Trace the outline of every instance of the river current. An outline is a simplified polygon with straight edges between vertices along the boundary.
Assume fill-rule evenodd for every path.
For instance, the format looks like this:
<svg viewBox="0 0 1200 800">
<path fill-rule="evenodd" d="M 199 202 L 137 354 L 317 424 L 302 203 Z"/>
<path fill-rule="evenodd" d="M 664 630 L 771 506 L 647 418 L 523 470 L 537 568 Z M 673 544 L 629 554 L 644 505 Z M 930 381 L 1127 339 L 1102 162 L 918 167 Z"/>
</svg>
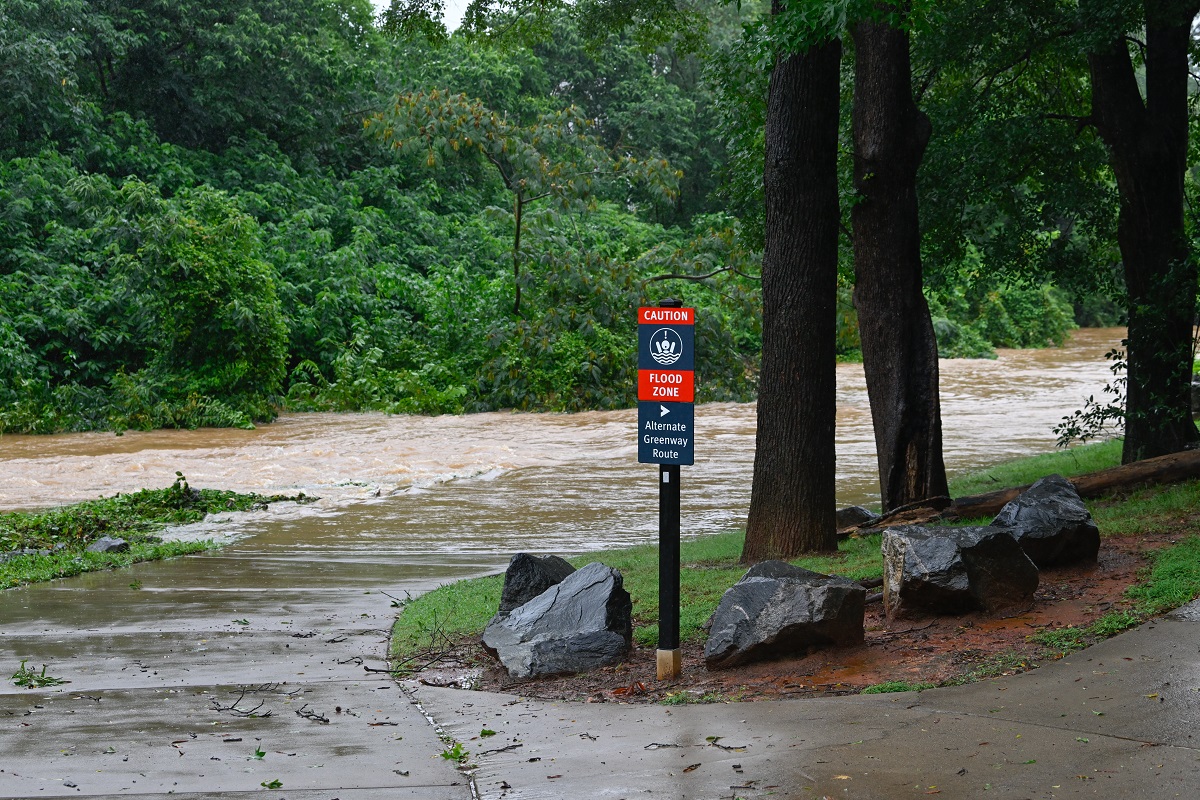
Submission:
<svg viewBox="0 0 1200 800">
<path fill-rule="evenodd" d="M 656 533 L 657 467 L 637 463 L 635 410 L 565 414 L 490 413 L 462 416 L 421 417 L 374 414 L 294 414 L 252 431 L 222 429 L 0 437 L 0 509 L 36 508 L 171 484 L 177 469 L 196 487 L 275 493 L 305 492 L 323 498 L 309 507 L 279 504 L 266 513 L 220 516 L 189 531 L 188 535 L 253 536 L 293 550 L 314 552 L 353 540 L 378 555 L 429 554 L 494 557 L 515 551 L 574 552 L 651 540 Z M 944 360 L 940 361 L 945 460 L 951 475 L 1053 447 L 1051 427 L 1111 379 L 1104 353 L 1121 341 L 1121 329 L 1078 330 L 1064 347 L 1040 350 L 1001 350 L 996 360 Z M 742 526 L 749 500 L 754 447 L 755 404 L 716 403 L 696 408 L 696 465 L 682 468 L 682 529 L 687 536 Z M 875 452 L 861 364 L 838 365 L 838 504 L 870 504 L 878 499 Z"/>
</svg>

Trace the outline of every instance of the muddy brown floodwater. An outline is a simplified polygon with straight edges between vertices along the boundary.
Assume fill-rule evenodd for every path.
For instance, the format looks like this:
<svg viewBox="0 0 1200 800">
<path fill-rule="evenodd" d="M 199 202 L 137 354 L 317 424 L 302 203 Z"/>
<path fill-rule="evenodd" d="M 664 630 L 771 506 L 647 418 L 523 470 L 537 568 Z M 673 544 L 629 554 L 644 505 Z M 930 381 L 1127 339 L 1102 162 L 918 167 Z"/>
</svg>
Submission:
<svg viewBox="0 0 1200 800">
<path fill-rule="evenodd" d="M 500 562 L 512 551 L 575 552 L 645 541 L 656 533 L 656 481 L 653 467 L 637 464 L 634 410 L 569 414 L 490 413 L 464 416 L 418 417 L 365 414 L 295 414 L 250 432 L 224 429 L 0 437 L 0 509 L 40 507 L 170 484 L 177 469 L 195 486 L 271 493 L 300 490 L 323 497 L 314 507 L 282 508 L 237 520 L 219 519 L 198 529 L 201 534 L 253 534 L 263 545 L 311 555 L 352 543 L 375 558 L 407 558 L 435 553 L 472 563 Z M 946 463 L 952 474 L 1053 447 L 1052 425 L 1102 388 L 1110 376 L 1104 354 L 1121 340 L 1122 329 L 1080 329 L 1062 349 L 1002 351 L 996 360 L 942 360 L 941 377 Z M 691 536 L 741 526 L 749 500 L 755 425 L 755 404 L 717 403 L 697 408 L 696 465 L 683 471 L 683 531 Z M 838 501 L 842 504 L 875 502 L 878 496 L 873 438 L 861 365 L 838 366 Z"/>
</svg>

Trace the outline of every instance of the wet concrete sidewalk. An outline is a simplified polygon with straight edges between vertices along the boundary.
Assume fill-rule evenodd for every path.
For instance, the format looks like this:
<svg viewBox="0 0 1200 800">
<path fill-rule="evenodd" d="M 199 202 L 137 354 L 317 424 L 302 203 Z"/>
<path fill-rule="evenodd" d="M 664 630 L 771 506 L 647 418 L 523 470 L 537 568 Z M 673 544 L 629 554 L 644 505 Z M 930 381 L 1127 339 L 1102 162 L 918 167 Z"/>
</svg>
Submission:
<svg viewBox="0 0 1200 800">
<path fill-rule="evenodd" d="M 812 797 L 891 798 L 917 796 L 1023 798 L 1200 797 L 1200 602 L 1031 673 L 967 686 L 912 693 L 809 700 L 679 706 L 537 702 L 504 695 L 411 686 L 406 694 L 381 670 L 394 609 L 387 595 L 422 591 L 467 568 L 438 557 L 404 567 L 334 548 L 299 556 L 259 541 L 204 556 L 5 591 L 0 597 L 0 797 L 116 796 L 217 798 L 249 793 L 274 800 L 358 800 L 368 798 L 709 798 Z M 20 689 L 6 679 L 22 658 L 71 683 L 39 689 Z M 426 714 L 471 754 L 462 771 L 441 756 L 445 747 Z"/>
<path fill-rule="evenodd" d="M 759 798 L 897 798 L 939 795 L 948 798 L 1196 798 L 1200 790 L 1200 600 L 1164 618 L 1029 673 L 969 685 L 921 692 L 820 699 L 678 706 L 557 703 L 524 700 L 513 696 L 421 687 L 414 690 L 424 709 L 470 752 L 471 775 L 482 798 Z M 497 732 L 480 738 L 483 728 Z"/>
<path fill-rule="evenodd" d="M 428 720 L 387 674 L 367 671 L 385 668 L 387 634 L 396 612 L 383 590 L 398 597 L 433 587 L 456 567 L 431 563 L 402 569 L 336 550 L 298 555 L 252 542 L 235 545 L 226 551 L 0 592 L 0 793 L 0 797 L 67 797 L 123 795 L 220 798 L 249 793 L 258 797 L 293 800 L 391 798 L 462 800 L 470 797 L 469 780 L 440 755 L 445 747 Z M 22 660 L 70 683 L 38 689 L 17 688 L 8 678 Z"/>
</svg>

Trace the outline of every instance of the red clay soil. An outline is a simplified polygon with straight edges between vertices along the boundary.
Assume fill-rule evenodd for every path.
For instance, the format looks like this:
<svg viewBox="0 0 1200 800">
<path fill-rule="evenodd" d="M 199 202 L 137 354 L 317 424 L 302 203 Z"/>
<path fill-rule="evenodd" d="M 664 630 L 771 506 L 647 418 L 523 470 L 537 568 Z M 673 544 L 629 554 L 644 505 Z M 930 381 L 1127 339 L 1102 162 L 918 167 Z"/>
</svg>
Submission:
<svg viewBox="0 0 1200 800">
<path fill-rule="evenodd" d="M 654 648 L 637 648 L 623 665 L 568 677 L 513 680 L 494 662 L 482 657 L 489 665 L 474 683 L 476 688 L 538 698 L 601 702 L 702 702 L 767 699 L 788 696 L 824 696 L 856 693 L 869 686 L 898 680 L 910 684 L 937 684 L 1027 670 L 1048 659 L 1062 656 L 1027 638 L 1043 630 L 1087 625 L 1108 612 L 1126 607 L 1123 591 L 1136 582 L 1150 552 L 1178 538 L 1165 533 L 1103 540 L 1096 564 L 1044 570 L 1032 606 L 995 615 L 982 614 L 887 621 L 881 601 L 867 605 L 864 644 L 855 647 L 822 649 L 800 658 L 778 660 L 713 672 L 704 667 L 702 642 L 683 646 L 683 675 L 676 681 L 658 682 Z M 438 670 L 419 674 L 418 679 L 433 685 L 461 684 L 463 670 Z M 479 664 L 481 648 L 477 640 L 466 645 L 468 659 Z"/>
</svg>

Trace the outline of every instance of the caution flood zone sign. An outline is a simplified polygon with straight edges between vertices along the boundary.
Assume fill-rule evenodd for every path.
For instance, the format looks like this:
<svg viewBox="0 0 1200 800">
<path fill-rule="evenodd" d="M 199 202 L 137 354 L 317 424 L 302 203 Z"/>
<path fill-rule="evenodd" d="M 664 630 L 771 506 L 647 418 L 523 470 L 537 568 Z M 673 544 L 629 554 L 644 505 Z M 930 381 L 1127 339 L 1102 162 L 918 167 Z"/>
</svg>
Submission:
<svg viewBox="0 0 1200 800">
<path fill-rule="evenodd" d="M 646 307 L 638 309 L 639 350 L 638 363 L 638 459 L 640 463 L 690 465 L 694 463 L 694 332 L 695 312 L 692 308 Z"/>
</svg>

